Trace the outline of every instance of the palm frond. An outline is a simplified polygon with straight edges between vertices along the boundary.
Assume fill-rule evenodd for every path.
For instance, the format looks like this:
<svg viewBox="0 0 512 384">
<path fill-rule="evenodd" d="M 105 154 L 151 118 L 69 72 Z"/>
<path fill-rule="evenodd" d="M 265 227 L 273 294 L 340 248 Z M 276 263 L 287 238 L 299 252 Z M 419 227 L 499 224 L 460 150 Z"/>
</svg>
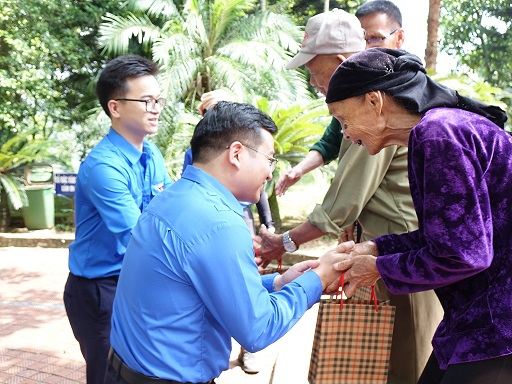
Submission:
<svg viewBox="0 0 512 384">
<path fill-rule="evenodd" d="M 217 0 L 213 3 L 211 15 L 211 24 L 214 32 L 213 39 L 213 44 L 216 45 L 222 40 L 225 33 L 235 22 L 246 19 L 245 12 L 254 8 L 256 2 L 253 0 Z"/>
<path fill-rule="evenodd" d="M 188 58 L 192 57 L 197 58 L 197 54 L 200 50 L 196 43 L 183 33 L 175 33 L 155 39 L 152 50 L 154 60 L 162 66 L 161 70 L 165 70 L 171 67 L 177 61 L 184 61 Z"/>
<path fill-rule="evenodd" d="M 8 199 L 12 206 L 15 211 L 25 206 L 28 206 L 28 199 L 25 191 L 23 188 L 24 183 L 22 179 L 18 177 L 6 174 L 0 174 L 0 182 L 1 186 L 5 191 L 7 195 Z"/>
<path fill-rule="evenodd" d="M 242 100 L 248 93 L 248 88 L 250 88 L 250 80 L 238 62 L 235 61 L 228 57 L 218 55 L 210 57 L 205 61 L 211 73 L 213 89 L 220 88 L 228 88 L 232 93 L 241 96 Z M 249 99 L 245 97 L 245 101 L 249 102 Z"/>
<path fill-rule="evenodd" d="M 144 12 L 151 16 L 157 17 L 174 18 L 180 18 L 181 16 L 176 6 L 172 0 L 127 0 L 127 7 L 136 11 Z"/>
<path fill-rule="evenodd" d="M 130 14 L 125 17 L 116 16 L 108 12 L 103 18 L 103 22 L 99 28 L 99 43 L 105 53 L 112 54 L 118 54 L 128 52 L 129 43 L 132 37 L 137 37 L 138 41 L 143 47 L 148 48 L 154 40 L 160 36 L 160 29 L 153 24 L 147 15 L 137 16 Z"/>
<path fill-rule="evenodd" d="M 199 70 L 203 64 L 200 58 L 195 59 L 191 58 L 189 60 L 177 62 L 168 67 L 164 67 L 161 72 L 160 77 L 164 93 L 171 102 L 175 102 L 181 100 L 188 90 L 189 90 L 195 86 L 196 77 Z"/>
</svg>

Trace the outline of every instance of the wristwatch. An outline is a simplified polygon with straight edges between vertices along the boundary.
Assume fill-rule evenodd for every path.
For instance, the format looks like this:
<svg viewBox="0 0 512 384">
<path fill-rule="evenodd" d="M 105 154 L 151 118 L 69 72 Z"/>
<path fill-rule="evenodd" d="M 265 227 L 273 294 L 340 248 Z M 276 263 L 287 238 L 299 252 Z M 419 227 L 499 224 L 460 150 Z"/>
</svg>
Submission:
<svg viewBox="0 0 512 384">
<path fill-rule="evenodd" d="M 283 235 L 282 240 L 284 249 L 288 252 L 290 253 L 295 252 L 299 248 L 295 242 L 291 239 L 289 235 L 289 231 L 287 231 L 283 233 Z"/>
</svg>

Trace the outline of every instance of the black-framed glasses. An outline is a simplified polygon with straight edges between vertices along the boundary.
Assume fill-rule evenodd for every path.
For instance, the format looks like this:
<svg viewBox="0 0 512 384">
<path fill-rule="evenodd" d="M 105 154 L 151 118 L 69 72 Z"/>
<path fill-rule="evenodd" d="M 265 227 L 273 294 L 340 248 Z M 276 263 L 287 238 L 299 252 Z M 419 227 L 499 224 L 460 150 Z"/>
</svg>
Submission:
<svg viewBox="0 0 512 384">
<path fill-rule="evenodd" d="M 401 28 L 396 28 L 395 30 L 391 31 L 388 35 L 384 36 L 378 36 L 365 39 L 367 44 L 370 45 L 376 44 L 382 41 L 383 41 L 392 35 L 400 29 Z"/>
<path fill-rule="evenodd" d="M 245 144 L 241 143 L 239 143 L 243 146 L 254 151 L 255 152 L 261 154 L 266 157 L 269 162 L 270 170 L 270 172 L 273 172 L 275 169 L 278 161 L 279 160 L 262 152 L 257 150 L 254 148 Z M 229 149 L 230 146 L 227 146 L 226 149 Z"/>
<path fill-rule="evenodd" d="M 151 112 L 155 110 L 157 104 L 159 105 L 160 109 L 164 108 L 166 104 L 166 98 L 150 99 L 134 99 L 124 98 L 121 98 L 117 99 L 113 99 L 116 101 L 125 101 L 144 102 L 146 105 L 146 112 Z"/>
</svg>

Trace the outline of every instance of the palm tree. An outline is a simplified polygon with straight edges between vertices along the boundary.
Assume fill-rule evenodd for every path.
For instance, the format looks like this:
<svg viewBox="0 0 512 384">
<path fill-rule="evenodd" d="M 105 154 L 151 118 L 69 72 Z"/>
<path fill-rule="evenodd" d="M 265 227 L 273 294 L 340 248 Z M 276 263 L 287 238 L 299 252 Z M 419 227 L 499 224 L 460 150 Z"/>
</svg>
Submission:
<svg viewBox="0 0 512 384">
<path fill-rule="evenodd" d="M 28 200 L 27 195 L 24 189 L 25 184 L 23 179 L 15 170 L 27 164 L 40 160 L 43 155 L 48 158 L 46 150 L 55 144 L 47 140 L 38 140 L 31 138 L 31 134 L 19 134 L 0 144 L 0 231 L 4 231 L 8 229 L 10 224 L 10 208 L 17 210 L 28 205 Z"/>
<path fill-rule="evenodd" d="M 126 2 L 132 11 L 125 17 L 107 14 L 100 28 L 100 44 L 108 54 L 119 54 L 128 52 L 136 39 L 140 47 L 151 52 L 152 58 L 160 65 L 162 82 L 165 94 L 171 102 L 185 101 L 186 106 L 193 106 L 202 93 L 221 88 L 230 89 L 240 100 L 249 101 L 256 96 L 266 97 L 270 99 L 288 101 L 307 94 L 305 78 L 299 71 L 285 71 L 284 66 L 300 47 L 302 32 L 288 16 L 259 11 L 255 0 L 186 0 L 181 13 L 172 0 L 130 0 Z"/>
</svg>

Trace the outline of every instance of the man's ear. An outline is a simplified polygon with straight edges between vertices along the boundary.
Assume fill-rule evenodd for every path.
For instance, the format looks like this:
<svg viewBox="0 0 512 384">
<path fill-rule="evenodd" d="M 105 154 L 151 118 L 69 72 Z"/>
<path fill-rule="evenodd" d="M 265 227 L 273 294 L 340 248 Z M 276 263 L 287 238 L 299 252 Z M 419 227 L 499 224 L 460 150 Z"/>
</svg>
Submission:
<svg viewBox="0 0 512 384">
<path fill-rule="evenodd" d="M 229 163 L 233 165 L 238 170 L 240 170 L 241 166 L 240 158 L 240 154 L 242 150 L 243 146 L 240 142 L 236 141 L 235 140 L 228 148 L 228 159 Z"/>
<path fill-rule="evenodd" d="M 403 29 L 401 27 L 396 33 L 398 34 L 397 39 L 397 49 L 402 49 L 403 43 L 404 45 L 405 38 L 405 34 Z"/>
<path fill-rule="evenodd" d="M 117 118 L 121 115 L 119 115 L 118 106 L 118 102 L 114 100 L 109 100 L 107 104 L 107 106 L 110 112 L 110 116 L 113 117 Z"/>
<path fill-rule="evenodd" d="M 336 57 L 339 61 L 340 64 L 344 62 L 347 58 L 346 56 L 345 58 L 345 56 L 341 54 L 337 54 Z"/>
</svg>

